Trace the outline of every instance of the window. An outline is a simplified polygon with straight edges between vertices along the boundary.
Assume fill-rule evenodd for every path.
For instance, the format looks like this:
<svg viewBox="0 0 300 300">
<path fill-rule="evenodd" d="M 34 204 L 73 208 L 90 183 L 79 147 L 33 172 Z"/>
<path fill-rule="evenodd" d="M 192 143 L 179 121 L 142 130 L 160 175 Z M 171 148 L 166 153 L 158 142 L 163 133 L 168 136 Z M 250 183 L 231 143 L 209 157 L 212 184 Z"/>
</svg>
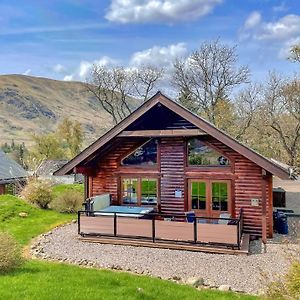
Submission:
<svg viewBox="0 0 300 300">
<path fill-rule="evenodd" d="M 150 141 L 138 148 L 132 153 L 126 157 L 122 160 L 121 164 L 125 166 L 134 166 L 138 165 L 143 166 L 147 166 L 156 165 L 157 163 L 157 141 L 152 139 Z"/>
<path fill-rule="evenodd" d="M 231 182 L 228 180 L 218 180 L 196 179 L 189 179 L 189 209 L 194 210 L 203 215 L 204 214 L 211 217 L 216 217 L 222 212 L 229 212 L 231 208 L 230 205 L 230 194 Z"/>
<path fill-rule="evenodd" d="M 227 211 L 228 209 L 228 184 L 224 182 L 212 182 L 212 209 L 215 210 Z"/>
<path fill-rule="evenodd" d="M 192 209 L 206 209 L 206 183 L 204 182 L 192 182 L 191 187 L 192 191 Z"/>
<path fill-rule="evenodd" d="M 141 204 L 144 205 L 148 205 L 157 204 L 157 180 L 155 179 L 154 179 L 145 178 L 141 179 Z"/>
<path fill-rule="evenodd" d="M 194 166 L 228 166 L 230 163 L 228 159 L 221 154 L 215 150 L 208 146 L 200 140 L 196 138 L 195 138 L 188 140 L 188 164 Z"/>
<path fill-rule="evenodd" d="M 129 178 L 131 179 L 126 178 L 128 179 L 123 179 L 123 203 L 126 204 L 137 204 L 137 195 L 138 179 L 136 178 Z"/>
<path fill-rule="evenodd" d="M 122 178 L 122 203 L 125 204 L 135 205 L 139 206 L 144 205 L 157 205 L 157 179 L 153 178 Z"/>
</svg>

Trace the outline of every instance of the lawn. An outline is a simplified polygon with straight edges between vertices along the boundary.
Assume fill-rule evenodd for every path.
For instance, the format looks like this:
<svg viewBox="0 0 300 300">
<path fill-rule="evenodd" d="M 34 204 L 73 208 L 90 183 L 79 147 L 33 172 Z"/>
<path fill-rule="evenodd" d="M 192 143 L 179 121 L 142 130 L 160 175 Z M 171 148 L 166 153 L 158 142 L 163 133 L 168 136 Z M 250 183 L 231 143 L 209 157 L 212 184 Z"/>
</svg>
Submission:
<svg viewBox="0 0 300 300">
<path fill-rule="evenodd" d="M 21 268 L 15 272 L 7 275 L 1 276 L 0 285 L 0 299 L 41 299 L 45 300 L 50 299 L 103 299 L 107 300 L 114 299 L 170 299 L 174 300 L 193 299 L 249 299 L 255 299 L 255 297 L 230 293 L 222 293 L 217 291 L 207 290 L 199 291 L 188 286 L 179 285 L 175 283 L 149 277 L 133 275 L 126 273 L 104 270 L 82 268 L 75 266 L 30 260 Z"/>
<path fill-rule="evenodd" d="M 233 293 L 226 293 L 210 290 L 203 290 L 199 291 L 191 287 L 178 284 L 154 278 L 113 271 L 82 268 L 78 266 L 35 260 L 27 260 L 24 265 L 14 272 L 4 275 L 0 275 L 0 299 L 84 299 L 174 299 L 257 299 L 251 296 Z M 22 246 L 28 245 L 31 239 L 44 232 L 48 231 L 55 226 L 69 221 L 74 218 L 74 215 L 63 214 L 48 210 L 42 210 L 33 206 L 14 196 L 8 195 L 0 196 L 0 229 L 8 232 L 15 236 Z M 69 188 L 57 186 L 56 193 Z M 24 218 L 19 216 L 19 212 L 25 212 L 29 215 Z"/>
<path fill-rule="evenodd" d="M 82 184 L 61 184 L 53 186 L 53 193 L 55 198 L 65 191 L 71 190 L 75 190 L 80 192 L 80 194 L 81 192 L 83 197 L 84 193 L 84 185 Z"/>
<path fill-rule="evenodd" d="M 10 195 L 0 195 L 0 230 L 9 232 L 19 241 L 21 245 L 25 245 L 30 242 L 30 240 L 38 235 L 50 230 L 52 228 L 56 226 L 70 221 L 77 217 L 74 215 L 66 214 L 62 214 L 55 211 L 49 210 L 42 210 L 27 203 L 23 200 L 17 197 Z M 25 218 L 19 216 L 19 212 L 25 212 L 29 215 Z"/>
</svg>

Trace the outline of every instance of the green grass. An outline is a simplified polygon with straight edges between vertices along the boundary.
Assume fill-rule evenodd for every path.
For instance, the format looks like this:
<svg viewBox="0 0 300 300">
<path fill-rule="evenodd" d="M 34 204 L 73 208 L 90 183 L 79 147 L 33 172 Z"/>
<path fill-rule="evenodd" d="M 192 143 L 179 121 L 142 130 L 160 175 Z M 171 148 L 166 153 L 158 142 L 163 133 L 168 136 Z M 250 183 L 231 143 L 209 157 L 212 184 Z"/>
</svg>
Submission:
<svg viewBox="0 0 300 300">
<path fill-rule="evenodd" d="M 76 217 L 74 215 L 66 214 L 62 214 L 55 211 L 49 210 L 42 210 L 27 203 L 23 200 L 17 197 L 10 195 L 0 195 L 0 230 L 8 232 L 12 234 L 19 242 L 22 245 L 28 244 L 30 240 L 38 235 L 50 230 L 54 227 L 63 223 L 70 221 Z M 29 215 L 24 218 L 20 217 L 19 214 L 21 212 L 25 212 Z"/>
<path fill-rule="evenodd" d="M 55 198 L 65 191 L 74 190 L 78 191 L 82 193 L 83 196 L 84 194 L 84 185 L 82 184 L 61 184 L 53 186 L 53 193 Z"/>
<path fill-rule="evenodd" d="M 76 299 L 103 299 L 107 300 L 114 299 L 144 299 L 142 300 L 163 299 L 181 300 L 188 299 L 257 299 L 251 296 L 233 293 L 226 293 L 210 290 L 203 290 L 199 291 L 191 287 L 178 284 L 154 278 L 113 271 L 82 268 L 78 266 L 48 262 L 36 260 L 27 260 L 22 267 L 11 273 L 4 275 L 0 275 L 0 299 L 41 299 L 45 300 L 50 299 Z M 40 234 L 49 230 L 59 224 L 64 223 L 75 217 L 73 215 L 63 214 L 48 210 L 42 210 L 27 203 L 23 200 L 17 197 L 9 195 L 4 195 L 0 197 L 0 229 L 8 232 L 15 236 L 18 241 L 24 246 L 28 244 L 32 238 Z M 66 189 L 75 188 L 64 185 L 55 187 L 55 193 L 59 194 Z M 28 213 L 28 217 L 24 218 L 19 216 L 20 211 Z"/>
<path fill-rule="evenodd" d="M 150 299 L 170 299 L 174 300 L 195 299 L 250 299 L 257 299 L 251 296 L 232 293 L 222 293 L 217 291 L 207 290 L 199 291 L 193 288 L 162 280 L 153 278 L 112 271 L 82 268 L 76 266 L 54 263 L 36 261 L 30 260 L 23 267 L 12 273 L 1 277 L 0 284 L 0 299 L 41 299 L 45 300 L 50 299 L 103 299 L 107 300 L 114 299 Z"/>
</svg>

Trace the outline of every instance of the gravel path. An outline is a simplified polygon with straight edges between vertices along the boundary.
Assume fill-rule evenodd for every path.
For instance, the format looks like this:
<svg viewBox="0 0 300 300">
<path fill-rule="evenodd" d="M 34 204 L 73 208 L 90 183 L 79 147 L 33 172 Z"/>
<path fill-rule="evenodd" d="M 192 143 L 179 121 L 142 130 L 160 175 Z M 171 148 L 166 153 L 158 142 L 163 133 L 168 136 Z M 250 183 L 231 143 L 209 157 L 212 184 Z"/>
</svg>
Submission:
<svg viewBox="0 0 300 300">
<path fill-rule="evenodd" d="M 51 259 L 84 265 L 122 270 L 158 277 L 165 279 L 171 279 L 186 282 L 193 277 L 204 279 L 204 284 L 210 286 L 229 285 L 233 290 L 251 293 L 259 293 L 262 289 L 266 282 L 261 273 L 267 274 L 270 280 L 283 273 L 288 267 L 289 262 L 286 258 L 287 245 L 272 243 L 267 244 L 267 253 L 261 254 L 253 254 L 248 256 L 236 255 L 225 255 L 186 251 L 126 246 L 113 245 L 83 242 L 78 240 L 77 229 L 76 224 L 70 224 L 55 229 L 49 233 L 41 236 L 37 242 L 31 248 L 31 252 L 33 256 L 46 259 Z M 253 252 L 259 252 L 259 243 L 255 242 L 252 246 Z M 299 247 L 294 245 L 291 247 Z"/>
</svg>

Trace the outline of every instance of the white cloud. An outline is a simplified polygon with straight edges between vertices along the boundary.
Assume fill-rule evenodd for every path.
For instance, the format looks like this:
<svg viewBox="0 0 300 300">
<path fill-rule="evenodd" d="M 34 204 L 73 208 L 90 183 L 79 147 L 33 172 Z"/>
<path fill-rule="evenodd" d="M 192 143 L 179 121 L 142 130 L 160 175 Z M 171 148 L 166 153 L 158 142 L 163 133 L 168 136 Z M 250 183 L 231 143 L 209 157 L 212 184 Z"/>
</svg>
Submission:
<svg viewBox="0 0 300 300">
<path fill-rule="evenodd" d="M 55 64 L 57 65 L 53 66 L 53 71 L 57 73 L 63 73 L 67 70 L 66 69 L 63 65 L 59 64 Z"/>
<path fill-rule="evenodd" d="M 266 47 L 266 42 L 273 47 L 278 47 L 278 54 L 279 58 L 285 58 L 288 56 L 291 46 L 295 45 L 295 44 L 300 42 L 300 15 L 290 14 L 284 16 L 272 22 L 267 22 L 262 20 L 261 16 L 255 16 L 253 12 L 246 20 L 243 27 L 240 32 L 240 38 L 245 39 L 251 39 L 259 43 L 264 42 L 264 47 Z"/>
<path fill-rule="evenodd" d="M 300 44 L 300 35 L 299 37 L 288 40 L 280 50 L 278 56 L 282 59 L 287 59 L 290 55 L 291 54 L 290 51 L 293 46 L 298 45 Z"/>
<path fill-rule="evenodd" d="M 67 75 L 65 76 L 64 76 L 63 80 L 66 81 L 72 81 L 73 79 L 73 75 Z"/>
<path fill-rule="evenodd" d="M 65 81 L 78 80 L 85 80 L 88 76 L 90 73 L 93 66 L 93 65 L 110 66 L 116 65 L 118 61 L 107 56 L 103 56 L 103 57 L 97 60 L 91 61 L 81 61 L 78 68 L 71 74 L 65 76 L 63 80 Z"/>
<path fill-rule="evenodd" d="M 27 69 L 23 74 L 24 75 L 29 75 L 31 73 L 31 69 Z"/>
<path fill-rule="evenodd" d="M 286 40 L 300 34 L 300 16 L 292 14 L 283 17 L 277 21 L 275 22 L 263 23 L 261 27 L 258 32 L 254 35 L 255 38 L 259 40 Z"/>
<path fill-rule="evenodd" d="M 197 19 L 206 15 L 212 11 L 216 5 L 221 4 L 224 0 L 178 0 L 174 1 L 170 0 L 113 0 L 105 17 L 112 22 L 125 23 L 148 23 L 152 22 L 157 23 L 173 23 L 183 21 L 188 21 Z"/>
<path fill-rule="evenodd" d="M 152 65 L 169 68 L 173 63 L 175 58 L 185 56 L 187 49 L 184 43 L 179 43 L 177 44 L 173 44 L 165 47 L 157 46 L 141 51 L 135 52 L 132 56 L 130 60 L 130 65 L 136 67 L 143 65 Z"/>
<path fill-rule="evenodd" d="M 244 24 L 244 28 L 247 29 L 253 28 L 254 27 L 258 25 L 261 21 L 261 14 L 257 11 L 255 11 L 251 13 L 246 20 Z"/>
<path fill-rule="evenodd" d="M 242 30 L 243 35 L 251 38 L 255 40 L 281 41 L 286 41 L 292 38 L 294 38 L 300 35 L 300 15 L 290 14 L 285 16 L 273 22 L 268 22 L 262 21 L 261 16 L 254 13 L 252 13 L 247 19 Z"/>
<path fill-rule="evenodd" d="M 275 6 L 272 7 L 273 11 L 276 12 L 283 12 L 288 10 L 288 7 L 287 7 L 285 2 L 280 3 L 279 5 Z"/>
</svg>

